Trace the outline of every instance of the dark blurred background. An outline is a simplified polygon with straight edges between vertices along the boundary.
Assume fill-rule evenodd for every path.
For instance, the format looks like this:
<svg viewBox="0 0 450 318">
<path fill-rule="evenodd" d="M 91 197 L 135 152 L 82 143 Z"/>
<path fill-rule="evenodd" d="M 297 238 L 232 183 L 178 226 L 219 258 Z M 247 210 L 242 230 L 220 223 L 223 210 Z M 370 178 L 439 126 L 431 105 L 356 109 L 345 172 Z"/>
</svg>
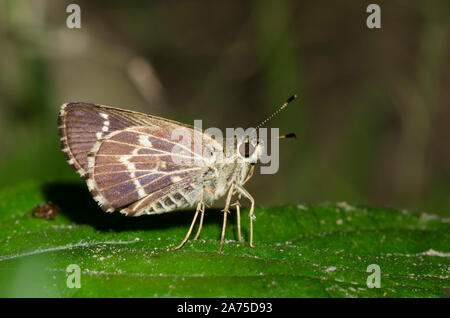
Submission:
<svg viewBox="0 0 450 318">
<path fill-rule="evenodd" d="M 45 180 L 80 180 L 66 162 L 60 149 L 56 120 L 60 105 L 69 101 L 85 101 L 140 111 L 192 124 L 194 119 L 203 119 L 203 127 L 245 127 L 257 125 L 291 94 L 298 93 L 299 99 L 269 123 L 271 127 L 280 127 L 280 133 L 296 132 L 298 140 L 281 141 L 280 171 L 275 175 L 257 175 L 247 185 L 259 205 L 270 205 L 332 201 L 368 204 L 450 216 L 450 18 L 450 0 L 418 1 L 269 1 L 265 0 L 243 1 L 122 1 L 0 0 L 0 188 L 30 179 Z M 81 6 L 81 29 L 68 29 L 66 8 L 72 2 Z M 366 8 L 372 2 L 381 6 L 381 29 L 368 29 Z"/>
</svg>

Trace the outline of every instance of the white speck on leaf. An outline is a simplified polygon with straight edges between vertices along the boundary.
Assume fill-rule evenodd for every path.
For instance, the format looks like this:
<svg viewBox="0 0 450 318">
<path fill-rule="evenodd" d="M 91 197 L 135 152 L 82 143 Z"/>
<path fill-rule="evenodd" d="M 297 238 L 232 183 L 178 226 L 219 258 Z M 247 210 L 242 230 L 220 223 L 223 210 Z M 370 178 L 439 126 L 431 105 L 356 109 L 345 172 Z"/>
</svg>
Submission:
<svg viewBox="0 0 450 318">
<path fill-rule="evenodd" d="M 327 267 L 329 268 L 325 269 L 325 272 L 332 272 L 336 270 L 336 267 L 334 266 L 330 266 L 332 267 Z"/>
<path fill-rule="evenodd" d="M 424 255 L 433 256 L 446 257 L 450 257 L 450 253 L 447 253 L 434 250 L 433 249 L 429 249 L 429 250 L 420 254 Z"/>
</svg>

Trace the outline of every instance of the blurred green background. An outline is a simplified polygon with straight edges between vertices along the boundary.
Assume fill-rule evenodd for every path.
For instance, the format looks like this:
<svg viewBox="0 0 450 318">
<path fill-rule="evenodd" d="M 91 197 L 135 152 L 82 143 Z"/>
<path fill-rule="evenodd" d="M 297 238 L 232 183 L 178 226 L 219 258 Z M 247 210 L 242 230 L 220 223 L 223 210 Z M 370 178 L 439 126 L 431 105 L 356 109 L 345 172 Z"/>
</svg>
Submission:
<svg viewBox="0 0 450 318">
<path fill-rule="evenodd" d="M 376 1 L 381 7 L 381 29 L 368 29 L 366 7 L 375 1 L 193 1 L 122 1 L 0 0 L 0 188 L 32 178 L 40 180 L 80 180 L 66 162 L 60 149 L 56 120 L 60 105 L 70 101 L 84 101 L 136 110 L 192 124 L 194 119 L 203 119 L 203 127 L 245 127 L 257 125 L 291 94 L 297 93 L 300 99 L 269 123 L 271 127 L 280 127 L 280 133 L 296 132 L 300 139 L 283 141 L 280 146 L 280 171 L 274 175 L 257 175 L 247 184 L 258 205 L 343 201 L 398 208 L 450 216 L 450 33 L 450 2 L 446 0 L 422 1 Z M 66 28 L 66 5 L 76 2 L 81 8 L 81 29 Z"/>
</svg>

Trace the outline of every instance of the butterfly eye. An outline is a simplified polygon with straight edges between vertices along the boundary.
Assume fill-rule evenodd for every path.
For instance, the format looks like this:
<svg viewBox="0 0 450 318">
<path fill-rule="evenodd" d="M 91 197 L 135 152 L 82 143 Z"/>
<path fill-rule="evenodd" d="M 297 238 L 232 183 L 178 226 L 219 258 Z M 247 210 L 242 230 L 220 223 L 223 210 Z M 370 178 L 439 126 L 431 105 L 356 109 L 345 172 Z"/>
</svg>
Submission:
<svg viewBox="0 0 450 318">
<path fill-rule="evenodd" d="M 241 156 L 241 157 L 248 158 L 254 154 L 255 148 L 252 144 L 247 141 L 243 143 L 242 143 L 239 148 L 239 152 Z"/>
</svg>

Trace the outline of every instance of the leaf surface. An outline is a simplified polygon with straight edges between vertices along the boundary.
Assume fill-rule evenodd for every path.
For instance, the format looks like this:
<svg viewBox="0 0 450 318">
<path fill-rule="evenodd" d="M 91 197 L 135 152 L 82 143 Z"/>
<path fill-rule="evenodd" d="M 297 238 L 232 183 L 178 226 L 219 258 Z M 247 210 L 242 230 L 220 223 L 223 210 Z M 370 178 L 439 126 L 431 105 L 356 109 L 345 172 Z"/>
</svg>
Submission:
<svg viewBox="0 0 450 318">
<path fill-rule="evenodd" d="M 234 213 L 230 214 L 223 254 L 218 254 L 222 215 L 219 209 L 207 209 L 203 231 L 198 241 L 189 240 L 181 250 L 172 250 L 184 238 L 194 211 L 183 211 L 158 215 L 130 218 L 117 213 L 109 214 L 100 210 L 90 196 L 85 186 L 80 183 L 49 183 L 29 182 L 0 191 L 0 296 L 5 297 L 445 297 L 450 287 L 450 227 L 449 220 L 426 214 L 416 215 L 409 212 L 339 203 L 333 204 L 286 206 L 255 209 L 255 248 L 250 248 L 247 242 L 237 242 Z M 33 217 L 32 213 L 34 206 L 51 200 L 61 208 L 56 220 L 52 221 Z M 373 271 L 366 272 L 371 263 L 380 267 L 380 288 L 368 288 L 367 281 Z M 67 282 L 74 281 L 66 269 L 71 263 L 80 267 L 80 288 L 69 288 Z M 248 238 L 248 210 L 242 209 L 243 237 Z"/>
</svg>

